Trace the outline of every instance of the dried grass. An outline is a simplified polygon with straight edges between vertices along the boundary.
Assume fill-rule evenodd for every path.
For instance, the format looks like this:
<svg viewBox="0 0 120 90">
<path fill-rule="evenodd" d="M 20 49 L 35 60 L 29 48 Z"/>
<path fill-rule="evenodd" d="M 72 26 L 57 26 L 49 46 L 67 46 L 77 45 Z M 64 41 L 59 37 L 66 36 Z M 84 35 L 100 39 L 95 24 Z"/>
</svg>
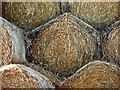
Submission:
<svg viewBox="0 0 120 90">
<path fill-rule="evenodd" d="M 92 60 L 96 50 L 96 42 L 95 38 L 92 38 L 92 32 L 90 35 L 87 31 L 86 28 L 91 31 L 95 33 L 93 28 L 90 27 L 86 24 L 81 21 L 77 21 L 80 23 L 78 24 L 76 19 L 75 18 L 75 17 L 68 13 L 65 13 L 57 18 L 50 24 L 47 25 L 49 26 L 44 27 L 42 32 L 38 34 L 32 43 L 32 55 L 35 61 L 36 61 L 39 63 L 48 70 L 53 72 L 54 73 L 59 75 L 60 76 L 67 76 L 75 72 L 78 68 Z M 38 28 L 40 32 L 42 30 Z"/>
<path fill-rule="evenodd" d="M 116 66 L 112 64 L 100 61 L 93 61 L 95 62 L 91 62 L 82 67 L 81 69 L 76 72 L 73 76 L 69 77 L 69 79 L 63 82 L 62 81 L 63 85 L 61 85 L 61 88 L 74 88 L 72 89 L 77 88 L 116 88 L 120 87 L 119 79 L 120 77 L 120 68 L 119 68 Z"/>
<path fill-rule="evenodd" d="M 48 21 L 54 18 L 59 15 L 59 6 L 57 2 L 4 2 L 2 3 L 3 7 L 3 14 L 2 14 L 5 18 L 18 26 L 27 31 L 30 30 L 34 29 L 35 28 L 41 24 L 43 24 Z"/>
</svg>

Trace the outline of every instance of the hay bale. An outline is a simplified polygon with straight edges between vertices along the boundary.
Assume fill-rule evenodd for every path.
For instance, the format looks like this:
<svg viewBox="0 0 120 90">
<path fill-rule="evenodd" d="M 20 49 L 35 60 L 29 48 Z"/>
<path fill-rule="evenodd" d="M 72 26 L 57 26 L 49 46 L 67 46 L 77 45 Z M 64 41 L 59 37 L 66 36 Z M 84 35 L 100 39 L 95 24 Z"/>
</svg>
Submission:
<svg viewBox="0 0 120 90">
<path fill-rule="evenodd" d="M 24 65 L 33 69 L 37 71 L 45 76 L 50 79 L 53 84 L 58 86 L 59 85 L 61 81 L 56 77 L 58 76 L 56 76 L 50 72 L 46 70 L 42 67 L 39 65 L 32 63 L 26 62 L 28 63 L 24 63 Z"/>
<path fill-rule="evenodd" d="M 72 89 L 77 88 L 119 88 L 120 86 L 119 77 L 120 79 L 120 68 L 119 68 L 116 66 L 109 63 L 108 63 L 101 61 L 93 61 L 95 62 L 91 62 L 82 67 L 81 69 L 76 72 L 73 76 L 69 77 L 69 79 L 64 81 L 60 87 L 63 88 L 74 88 Z"/>
<path fill-rule="evenodd" d="M 106 33 L 106 35 L 103 40 L 102 47 L 103 55 L 104 53 L 103 58 L 105 58 L 109 60 L 109 61 L 115 63 L 115 64 L 119 64 L 120 66 L 120 53 L 119 55 L 120 46 L 119 48 L 120 43 L 118 42 L 120 42 L 119 38 L 120 34 L 119 30 L 120 32 L 120 21 L 118 21 L 112 25 L 110 25 L 112 26 L 108 28 L 110 32 Z"/>
<path fill-rule="evenodd" d="M 2 87 L 5 88 L 42 88 L 40 89 L 45 88 L 54 88 L 54 87 L 49 79 L 43 75 L 32 69 L 23 65 L 17 64 L 9 64 L 11 65 L 7 65 L 0 68 L 0 72 L 2 76 Z"/>
<path fill-rule="evenodd" d="M 39 31 L 33 40 L 32 45 L 32 56 L 34 61 L 39 63 L 48 70 L 62 77 L 67 76 L 75 72 L 78 68 L 87 63 L 92 59 L 95 53 L 96 49 L 96 42 L 95 38 L 91 37 L 93 36 L 95 37 L 96 33 L 97 33 L 95 29 L 91 27 L 82 21 L 75 17 L 69 13 L 64 13 L 64 14 L 55 19 L 41 27 L 41 26 L 35 29 L 32 33 Z"/>
<path fill-rule="evenodd" d="M 73 15 L 77 16 L 84 21 L 88 23 L 92 26 L 97 29 L 101 29 L 105 28 L 109 25 L 113 23 L 115 21 L 119 19 L 120 19 L 118 9 L 119 11 L 119 2 L 71 2 L 69 3 L 70 7 L 70 10 Z"/>
<path fill-rule="evenodd" d="M 12 50 L 12 46 L 11 48 L 12 44 L 12 40 L 11 42 L 10 37 L 8 33 L 5 29 L 4 26 L 3 28 L 1 24 L 0 27 L 0 66 L 4 64 L 11 63 L 11 56 L 12 52 L 11 54 Z M 2 31 L 2 29 L 3 29 L 3 30 Z"/>
<path fill-rule="evenodd" d="M 59 15 L 59 6 L 58 2 L 4 2 L 2 3 L 3 9 L 2 7 L 3 12 L 2 14 L 4 18 L 5 18 L 11 22 L 15 24 L 21 28 L 27 31 L 30 30 L 34 29 L 35 28 L 41 24 L 43 24 L 48 21 L 54 18 Z"/>
<path fill-rule="evenodd" d="M 4 65 L 6 65 L 12 63 L 21 63 L 26 62 L 25 55 L 25 50 L 23 37 L 22 30 L 17 27 L 14 25 L 10 23 L 4 19 L 0 17 L 0 67 Z"/>
</svg>

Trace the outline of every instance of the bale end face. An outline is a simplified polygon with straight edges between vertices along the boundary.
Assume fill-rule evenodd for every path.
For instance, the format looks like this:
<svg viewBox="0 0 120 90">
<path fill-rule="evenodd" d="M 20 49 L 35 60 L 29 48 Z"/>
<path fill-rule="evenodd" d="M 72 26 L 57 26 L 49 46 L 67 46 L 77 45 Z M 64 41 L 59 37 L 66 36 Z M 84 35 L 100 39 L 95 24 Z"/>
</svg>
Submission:
<svg viewBox="0 0 120 90">
<path fill-rule="evenodd" d="M 59 6 L 58 2 L 3 2 L 2 5 L 2 11 L 3 11 L 2 13 L 3 17 L 10 21 L 11 22 L 15 24 L 21 28 L 24 29 L 24 32 L 28 31 L 32 31 L 30 30 L 34 29 L 40 25 L 43 24 L 59 15 Z"/>
<path fill-rule="evenodd" d="M 111 30 L 110 34 L 109 32 L 107 36 L 106 36 L 104 41 L 102 45 L 103 53 L 106 53 L 102 56 L 104 57 L 109 60 L 109 61 L 114 63 L 118 65 L 120 65 L 120 53 L 119 52 L 120 48 L 119 47 L 120 43 L 118 42 L 120 42 L 119 38 L 120 34 L 119 29 L 120 31 L 120 21 L 119 21 L 115 23 L 110 27 Z"/>
<path fill-rule="evenodd" d="M 61 88 L 116 88 L 120 87 L 119 79 L 120 77 L 120 68 L 116 66 L 105 62 L 99 61 L 93 61 L 95 62 L 91 62 L 82 67 L 81 69 L 76 72 L 73 76 L 69 77 L 69 79 L 64 81 L 63 83 L 62 81 L 63 85 L 62 83 Z"/>
<path fill-rule="evenodd" d="M 57 18 L 47 26 L 44 27 L 43 31 L 36 36 L 32 43 L 32 54 L 33 58 L 46 68 L 48 70 L 56 74 L 56 73 L 60 76 L 67 76 L 75 72 L 78 68 L 87 63 L 93 58 L 93 56 L 95 53 L 96 46 L 95 39 L 91 37 L 91 36 L 83 26 L 89 27 L 89 29 L 94 30 L 82 22 L 81 21 L 77 21 L 77 19 L 75 19 L 75 17 L 68 13 L 65 13 Z M 76 22 L 80 22 L 80 26 L 78 23 Z M 38 30 L 41 31 L 41 30 L 42 29 Z"/>
<path fill-rule="evenodd" d="M 22 63 L 27 62 L 25 56 L 25 47 L 23 35 L 22 30 L 13 24 L 4 19 L 5 18 L 0 17 L 0 66 L 5 65 L 12 63 Z"/>
<path fill-rule="evenodd" d="M 9 64 L 11 65 L 7 65 L 0 68 L 0 72 L 2 75 L 2 87 L 5 88 L 40 88 L 42 90 L 42 88 L 54 88 L 54 87 L 49 79 L 45 77 L 45 76 L 41 74 L 36 71 L 35 71 L 32 69 L 23 65 L 17 64 Z"/>
<path fill-rule="evenodd" d="M 0 25 L 0 67 L 4 65 L 10 64 L 12 60 L 12 52 L 11 54 L 12 50 L 12 40 L 11 42 L 10 37 L 6 29 L 3 25 Z"/>
<path fill-rule="evenodd" d="M 88 23 L 95 28 L 99 30 L 101 30 L 108 27 L 110 25 L 119 19 L 120 19 L 119 12 L 119 2 L 76 2 L 72 3 L 73 2 L 69 3 L 70 7 L 70 10 L 73 15 L 77 16 L 84 21 Z"/>
</svg>

